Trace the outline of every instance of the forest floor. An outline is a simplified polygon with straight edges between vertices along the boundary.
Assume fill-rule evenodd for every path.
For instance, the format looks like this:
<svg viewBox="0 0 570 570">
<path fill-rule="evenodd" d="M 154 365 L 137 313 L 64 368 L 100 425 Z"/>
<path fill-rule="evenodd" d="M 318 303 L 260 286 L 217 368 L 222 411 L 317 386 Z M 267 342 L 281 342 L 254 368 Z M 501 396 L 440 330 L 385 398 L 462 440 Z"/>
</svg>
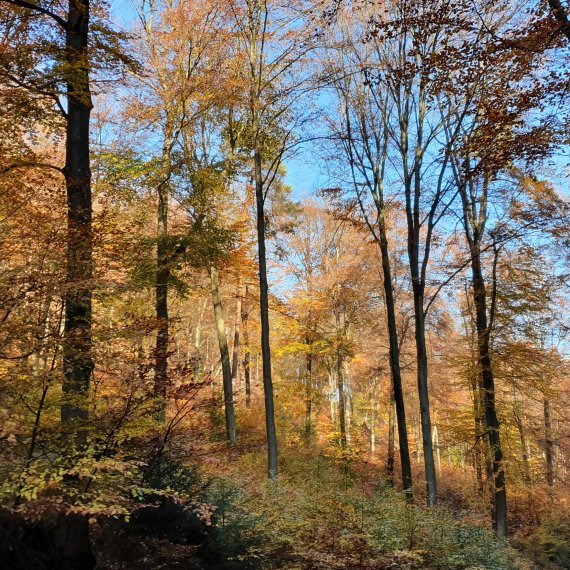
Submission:
<svg viewBox="0 0 570 570">
<path fill-rule="evenodd" d="M 281 473 L 276 483 L 266 479 L 264 450 L 255 445 L 250 451 L 242 447 L 231 452 L 209 453 L 198 469 L 186 465 L 172 464 L 171 485 L 182 490 L 191 488 L 210 509 L 211 516 L 201 517 L 198 526 L 194 515 L 166 503 L 148 519 L 133 517 L 130 527 L 123 524 L 118 545 L 111 545 L 104 538 L 110 534 L 102 527 L 97 548 L 100 569 L 209 569 L 230 570 L 263 569 L 317 570 L 338 569 L 383 570 L 388 569 L 553 570 L 569 568 L 569 520 L 549 520 L 540 496 L 511 495 L 511 519 L 512 536 L 508 542 L 498 539 L 488 527 L 487 514 L 475 492 L 470 492 L 465 473 L 444 471 L 440 488 L 441 504 L 435 508 L 425 508 L 420 488 L 413 503 L 407 502 L 403 494 L 388 484 L 378 464 L 351 457 L 340 457 L 325 448 L 292 445 L 281 450 Z"/>
</svg>

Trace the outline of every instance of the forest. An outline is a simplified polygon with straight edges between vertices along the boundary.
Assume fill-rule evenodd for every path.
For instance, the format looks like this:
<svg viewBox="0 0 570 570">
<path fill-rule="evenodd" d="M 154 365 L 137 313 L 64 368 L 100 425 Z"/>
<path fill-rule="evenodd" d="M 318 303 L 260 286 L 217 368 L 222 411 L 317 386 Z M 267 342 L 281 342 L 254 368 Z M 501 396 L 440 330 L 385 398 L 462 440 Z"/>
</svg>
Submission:
<svg viewBox="0 0 570 570">
<path fill-rule="evenodd" d="M 559 0 L 0 0 L 0 570 L 332 570 L 336 569 L 561 570 L 570 568 L 570 197 L 570 2 Z"/>
</svg>

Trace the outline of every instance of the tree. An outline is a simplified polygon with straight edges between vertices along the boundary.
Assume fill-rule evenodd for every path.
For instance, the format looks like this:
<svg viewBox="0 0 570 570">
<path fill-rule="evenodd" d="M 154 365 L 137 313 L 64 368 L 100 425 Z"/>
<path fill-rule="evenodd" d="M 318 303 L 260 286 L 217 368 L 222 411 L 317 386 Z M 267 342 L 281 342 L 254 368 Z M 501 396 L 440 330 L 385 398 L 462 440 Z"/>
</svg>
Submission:
<svg viewBox="0 0 570 570">
<path fill-rule="evenodd" d="M 41 14 L 58 27 L 65 36 L 60 75 L 54 80 L 65 83 L 66 109 L 64 115 L 66 127 L 66 142 L 65 165 L 62 170 L 65 180 L 68 210 L 67 219 L 67 258 L 63 353 L 63 390 L 65 397 L 61 410 L 61 420 L 76 448 L 81 449 L 87 441 L 88 405 L 90 379 L 93 369 L 91 327 L 93 281 L 92 253 L 93 249 L 91 181 L 89 141 L 90 114 L 92 107 L 89 76 L 90 62 L 88 53 L 90 0 L 70 0 L 65 18 L 43 6 L 21 1 L 8 1 L 12 5 Z M 68 558 L 74 563 L 93 564 L 90 549 L 88 520 L 83 516 L 69 515 L 61 519 L 61 547 Z"/>
<path fill-rule="evenodd" d="M 267 270 L 265 203 L 273 182 L 277 175 L 290 144 L 294 126 L 285 122 L 290 117 L 295 93 L 304 80 L 291 79 L 292 70 L 298 66 L 302 55 L 307 52 L 307 47 L 294 32 L 295 24 L 302 21 L 303 13 L 295 10 L 294 3 L 281 7 L 277 3 L 248 0 L 244 2 L 232 2 L 231 7 L 242 41 L 237 50 L 244 58 L 244 74 L 248 100 L 247 105 L 248 141 L 243 146 L 251 150 L 253 162 L 253 178 L 255 190 L 258 251 L 261 328 L 261 341 L 268 455 L 268 475 L 271 480 L 277 479 L 278 464 L 270 342 L 269 302 Z"/>
</svg>

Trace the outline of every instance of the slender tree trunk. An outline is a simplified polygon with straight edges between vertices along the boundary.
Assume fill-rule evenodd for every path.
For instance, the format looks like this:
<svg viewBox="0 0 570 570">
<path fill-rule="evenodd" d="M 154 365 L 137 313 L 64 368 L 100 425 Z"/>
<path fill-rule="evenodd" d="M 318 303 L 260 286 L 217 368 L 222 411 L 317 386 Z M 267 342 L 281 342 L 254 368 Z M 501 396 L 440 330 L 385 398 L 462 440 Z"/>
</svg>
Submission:
<svg viewBox="0 0 570 570">
<path fill-rule="evenodd" d="M 439 436 L 438 432 L 437 425 L 434 424 L 432 432 L 433 442 L 433 446 L 435 450 L 435 454 L 437 461 L 438 474 L 441 476 L 442 469 L 441 458 L 441 452 L 439 444 Z"/>
<path fill-rule="evenodd" d="M 412 273 L 414 300 L 415 332 L 415 338 L 417 358 L 417 378 L 420 407 L 420 415 L 425 474 L 426 480 L 427 500 L 428 506 L 434 506 L 437 502 L 437 485 L 432 438 L 428 382 L 428 364 L 425 331 L 424 299 L 423 286 L 418 282 L 419 278 L 412 267 Z M 417 264 L 417 255 L 410 257 L 410 265 Z"/>
<path fill-rule="evenodd" d="M 237 289 L 236 306 L 236 317 L 234 329 L 234 340 L 232 354 L 232 367 L 231 374 L 232 386 L 236 385 L 238 380 L 239 360 L 240 336 L 240 329 L 242 314 L 242 306 L 241 287 L 238 279 Z"/>
<path fill-rule="evenodd" d="M 233 394 L 232 374 L 229 351 L 227 340 L 226 330 L 219 286 L 219 274 L 217 269 L 213 265 L 210 269 L 212 295 L 217 334 L 220 352 L 222 369 L 224 403 L 225 413 L 227 439 L 231 446 L 235 446 L 237 442 Z"/>
<path fill-rule="evenodd" d="M 346 426 L 346 437 L 347 447 L 351 447 L 351 431 L 353 408 L 352 394 L 351 383 L 350 368 L 343 357 L 344 385 L 345 404 Z"/>
<path fill-rule="evenodd" d="M 156 263 L 155 308 L 157 324 L 157 331 L 155 351 L 154 390 L 157 401 L 156 419 L 161 423 L 165 423 L 167 403 L 169 347 L 169 322 L 168 301 L 169 283 L 171 278 L 169 237 L 168 232 L 169 202 L 171 170 L 171 154 L 174 141 L 172 120 L 168 114 L 166 122 L 161 160 L 163 169 L 162 178 L 157 187 L 157 242 Z"/>
<path fill-rule="evenodd" d="M 335 396 L 337 393 L 337 386 L 336 386 L 333 368 L 333 362 L 329 361 L 327 363 L 328 380 L 329 390 L 330 412 L 331 423 L 333 426 L 336 424 L 337 412 L 336 414 Z"/>
<path fill-rule="evenodd" d="M 388 481 L 393 487 L 394 481 L 395 446 L 395 404 L 393 387 L 392 385 L 390 395 L 389 413 L 388 428 L 388 441 L 387 462 L 386 466 Z"/>
<path fill-rule="evenodd" d="M 529 450 L 523 418 L 515 393 L 514 410 L 514 417 L 516 426 L 519 433 L 519 437 L 521 444 L 523 467 L 523 480 L 527 485 L 531 485 L 531 475 L 529 457 Z"/>
<path fill-rule="evenodd" d="M 413 494 L 411 469 L 403 392 L 400 365 L 400 355 L 393 286 L 391 272 L 387 235 L 384 219 L 380 217 L 379 225 L 380 247 L 382 260 L 383 280 L 387 318 L 389 345 L 390 366 L 392 378 L 393 394 L 395 404 L 398 430 L 401 467 L 403 488 L 410 500 Z"/>
<path fill-rule="evenodd" d="M 343 358 L 341 348 L 337 348 L 336 362 L 337 366 L 336 370 L 337 376 L 337 385 L 339 404 L 338 403 L 339 417 L 340 441 L 342 449 L 347 447 L 346 417 L 346 403 L 344 386 L 343 363 Z"/>
<path fill-rule="evenodd" d="M 168 181 L 163 181 L 158 187 L 157 232 L 157 260 L 155 294 L 155 307 L 157 323 L 157 331 L 155 353 L 155 374 L 154 378 L 155 396 L 157 400 L 157 411 L 156 418 L 161 423 L 165 423 L 168 376 L 169 317 L 168 310 L 168 289 L 170 277 L 170 270 L 168 256 L 168 209 L 169 195 Z M 163 155 L 163 160 L 168 160 L 166 155 L 167 151 Z"/>
<path fill-rule="evenodd" d="M 374 407 L 371 411 L 370 420 L 370 434 L 369 438 L 370 456 L 371 461 L 374 461 L 376 452 L 376 438 L 375 431 L 376 427 L 375 425 L 376 413 Z"/>
<path fill-rule="evenodd" d="M 420 441 L 420 437 L 421 429 L 419 425 L 416 417 L 413 417 L 411 423 L 412 432 L 412 436 L 414 440 L 416 452 L 416 463 L 419 465 L 421 462 L 422 451 L 422 447 Z"/>
<path fill-rule="evenodd" d="M 553 435 L 552 437 L 553 430 L 550 406 L 550 401 L 546 396 L 543 401 L 544 417 L 544 425 L 545 457 L 546 479 L 547 485 L 551 488 L 554 484 L 554 453 Z"/>
<path fill-rule="evenodd" d="M 201 313 L 197 322 L 194 337 L 194 365 L 193 378 L 196 384 L 199 380 L 200 376 L 201 362 L 201 355 L 200 351 L 201 337 L 201 317 Z"/>
<path fill-rule="evenodd" d="M 256 197 L 256 206 L 258 249 L 259 275 L 260 300 L 261 334 L 261 345 L 262 357 L 266 428 L 268 452 L 268 475 L 271 480 L 276 480 L 278 472 L 278 457 L 275 418 L 273 388 L 271 365 L 269 311 L 266 250 L 265 233 L 264 188 L 262 170 L 262 161 L 260 152 L 255 150 L 254 158 Z"/>
<path fill-rule="evenodd" d="M 306 357 L 305 366 L 306 364 L 305 397 L 306 404 L 305 415 L 305 439 L 310 440 L 312 429 L 311 421 L 312 405 L 312 393 L 313 389 L 312 384 L 312 355 L 309 348 Z M 306 338 L 306 343 L 310 348 L 310 339 Z"/>
<path fill-rule="evenodd" d="M 370 457 L 371 461 L 375 461 L 376 449 L 376 435 L 375 431 L 376 427 L 377 398 L 378 394 L 378 390 L 380 379 L 375 376 L 373 382 L 371 397 L 370 424 L 370 433 L 369 437 L 370 439 L 369 443 L 370 449 Z"/>
<path fill-rule="evenodd" d="M 492 460 L 494 494 L 493 507 L 493 527 L 500 536 L 507 536 L 507 506 L 503 457 L 499 431 L 500 427 L 496 411 L 494 378 L 490 353 L 490 344 L 487 311 L 487 298 L 485 284 L 480 261 L 480 251 L 476 244 L 471 250 L 472 285 L 476 317 L 476 323 L 482 384 L 483 399 L 486 425 Z"/>
<path fill-rule="evenodd" d="M 483 444 L 486 430 L 484 416 L 482 410 L 481 394 L 476 376 L 471 379 L 471 385 L 473 402 L 475 436 L 473 458 L 474 456 L 474 466 L 476 475 L 478 492 L 482 499 L 485 495 L 485 487 L 483 479 L 483 461 L 485 457 Z"/>
<path fill-rule="evenodd" d="M 245 386 L 246 402 L 246 407 L 250 408 L 251 400 L 251 351 L 249 341 L 249 309 L 247 305 L 248 295 L 248 287 L 246 284 L 245 291 L 245 298 L 242 307 L 243 338 L 243 348 L 244 352 L 243 365 Z"/>
</svg>

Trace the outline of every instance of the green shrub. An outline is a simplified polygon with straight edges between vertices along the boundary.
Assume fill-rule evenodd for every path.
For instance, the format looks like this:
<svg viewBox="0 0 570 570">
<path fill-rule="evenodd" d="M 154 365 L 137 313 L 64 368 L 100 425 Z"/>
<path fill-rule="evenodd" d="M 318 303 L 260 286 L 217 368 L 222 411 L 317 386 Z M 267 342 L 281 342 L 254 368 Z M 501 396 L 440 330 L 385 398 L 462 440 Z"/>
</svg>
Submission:
<svg viewBox="0 0 570 570">
<path fill-rule="evenodd" d="M 562 519 L 550 519 L 546 521 L 524 541 L 523 548 L 527 553 L 540 568 L 558 568 L 565 569 L 570 568 L 570 518 L 564 518 Z"/>
</svg>

